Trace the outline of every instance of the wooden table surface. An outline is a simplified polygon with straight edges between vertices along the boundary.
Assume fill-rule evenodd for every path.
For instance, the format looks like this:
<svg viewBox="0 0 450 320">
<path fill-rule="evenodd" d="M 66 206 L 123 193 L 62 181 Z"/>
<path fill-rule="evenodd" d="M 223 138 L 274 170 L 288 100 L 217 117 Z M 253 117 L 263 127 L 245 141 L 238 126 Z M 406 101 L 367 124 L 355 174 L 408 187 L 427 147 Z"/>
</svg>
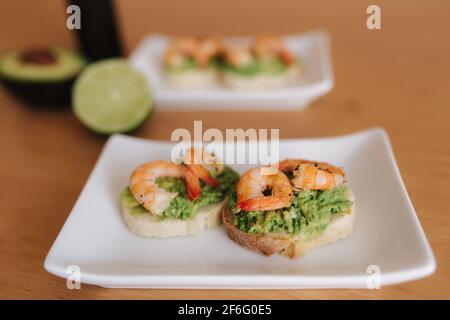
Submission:
<svg viewBox="0 0 450 320">
<path fill-rule="evenodd" d="M 228 1 L 171 1 L 122 1 L 117 2 L 123 40 L 128 53 L 145 34 L 156 31 L 174 34 L 212 32 L 227 34 L 246 34 L 266 30 L 284 33 L 300 32 L 319 27 L 329 28 L 332 38 L 332 52 L 336 83 L 332 92 L 315 103 L 306 111 L 255 113 L 201 112 L 171 113 L 157 110 L 136 135 L 153 139 L 168 140 L 174 128 L 192 128 L 194 120 L 203 120 L 203 128 L 280 128 L 281 138 L 315 137 L 344 134 L 376 126 L 383 126 L 390 136 L 403 178 L 437 260 L 437 272 L 426 279 L 375 290 L 145 290 L 107 289 L 83 284 L 81 290 L 68 290 L 63 280 L 47 273 L 43 268 L 43 261 L 79 194 L 106 140 L 90 132 L 77 122 L 69 108 L 53 111 L 32 108 L 19 102 L 0 89 L 0 198 L 0 298 L 112 299 L 149 298 L 289 298 L 388 298 L 450 298 L 450 187 L 450 18 L 450 1 L 375 1 L 382 9 L 382 30 L 370 31 L 365 28 L 366 8 L 370 2 L 359 1 L 340 3 L 320 1 L 249 1 L 244 4 Z M 32 44 L 59 43 L 73 48 L 74 44 L 69 31 L 65 29 L 65 1 L 4 2 L 0 6 L 0 50 Z"/>
</svg>

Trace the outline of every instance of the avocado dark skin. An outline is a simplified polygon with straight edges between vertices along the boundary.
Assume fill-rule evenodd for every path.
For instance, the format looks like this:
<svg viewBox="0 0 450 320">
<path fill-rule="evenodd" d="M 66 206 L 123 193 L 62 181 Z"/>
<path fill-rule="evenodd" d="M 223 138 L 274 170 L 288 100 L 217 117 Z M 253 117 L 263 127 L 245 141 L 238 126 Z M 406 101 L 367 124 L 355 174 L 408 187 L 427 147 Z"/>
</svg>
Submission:
<svg viewBox="0 0 450 320">
<path fill-rule="evenodd" d="M 1 81 L 6 88 L 16 97 L 20 100 L 30 105 L 56 107 L 59 106 L 69 106 L 71 99 L 71 90 L 78 73 L 68 75 L 68 77 L 55 80 L 28 80 L 25 78 L 18 79 L 1 75 Z M 36 68 L 43 67 L 42 73 L 45 74 L 45 67 L 61 63 L 58 58 L 50 49 L 44 48 L 34 48 L 21 52 L 18 57 L 19 61 L 19 65 L 32 65 Z"/>
<path fill-rule="evenodd" d="M 9 79 L 2 79 L 3 84 L 15 97 L 24 102 L 31 105 L 44 106 L 69 106 L 71 99 L 71 89 L 76 77 L 71 78 L 63 81 L 43 83 L 18 81 Z"/>
</svg>

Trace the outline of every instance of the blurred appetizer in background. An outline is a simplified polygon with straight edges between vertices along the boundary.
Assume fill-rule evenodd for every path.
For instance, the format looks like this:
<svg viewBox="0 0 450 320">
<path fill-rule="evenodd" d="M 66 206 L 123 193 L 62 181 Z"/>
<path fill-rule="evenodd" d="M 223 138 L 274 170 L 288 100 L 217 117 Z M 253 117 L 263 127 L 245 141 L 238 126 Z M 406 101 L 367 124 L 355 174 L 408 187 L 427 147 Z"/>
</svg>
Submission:
<svg viewBox="0 0 450 320">
<path fill-rule="evenodd" d="M 131 175 L 129 185 L 121 194 L 120 200 L 124 222 L 133 233 L 147 237 L 166 237 L 194 235 L 205 229 L 212 228 L 219 225 L 221 221 L 221 212 L 228 196 L 239 178 L 239 174 L 223 164 L 212 154 L 200 149 L 189 149 L 184 155 L 180 164 L 162 160 L 152 161 L 137 167 Z"/>
<path fill-rule="evenodd" d="M 270 175 L 263 175 L 260 167 L 252 169 L 243 174 L 230 198 L 229 205 L 223 212 L 223 221 L 229 237 L 242 246 L 258 253 L 268 256 L 278 253 L 291 258 L 298 258 L 308 253 L 311 249 L 335 242 L 347 237 L 353 232 L 355 221 L 355 198 L 346 181 L 344 170 L 326 163 L 297 159 L 288 159 L 279 163 L 279 171 Z"/>
<path fill-rule="evenodd" d="M 217 73 L 219 66 L 219 61 L 223 46 L 221 39 L 212 36 L 203 38 L 185 37 L 175 38 L 169 45 L 164 55 L 164 70 L 168 81 L 172 86 L 197 88 L 198 87 L 207 87 L 216 84 L 217 78 Z"/>
<path fill-rule="evenodd" d="M 226 87 L 237 89 L 261 89 L 282 87 L 288 85 L 297 79 L 302 70 L 299 58 L 287 47 L 281 38 L 273 35 L 263 34 L 251 40 L 250 44 L 244 45 L 228 44 L 217 37 L 206 37 L 202 38 L 186 37 L 175 38 L 168 46 L 164 55 L 164 68 L 167 80 L 169 84 L 176 87 L 195 88 L 211 87 L 219 82 Z"/>
<path fill-rule="evenodd" d="M 237 89 L 261 89 L 282 87 L 294 82 L 301 73 L 301 67 L 299 59 L 288 49 L 281 38 L 270 35 L 258 35 L 250 48 L 244 47 L 229 46 L 225 48 L 224 63 L 223 81 L 226 86 Z"/>
</svg>

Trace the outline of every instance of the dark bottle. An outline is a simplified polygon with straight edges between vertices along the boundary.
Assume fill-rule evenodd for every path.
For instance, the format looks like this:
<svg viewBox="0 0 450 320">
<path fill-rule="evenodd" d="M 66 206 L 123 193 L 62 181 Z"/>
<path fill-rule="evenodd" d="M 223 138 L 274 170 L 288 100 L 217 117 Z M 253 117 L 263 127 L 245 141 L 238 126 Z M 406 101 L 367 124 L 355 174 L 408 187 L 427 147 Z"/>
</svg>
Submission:
<svg viewBox="0 0 450 320">
<path fill-rule="evenodd" d="M 68 3 L 79 6 L 81 13 L 81 29 L 76 30 L 79 45 L 84 55 L 93 61 L 106 58 L 122 56 L 122 48 L 119 37 L 114 8 L 113 0 L 69 0 Z"/>
</svg>

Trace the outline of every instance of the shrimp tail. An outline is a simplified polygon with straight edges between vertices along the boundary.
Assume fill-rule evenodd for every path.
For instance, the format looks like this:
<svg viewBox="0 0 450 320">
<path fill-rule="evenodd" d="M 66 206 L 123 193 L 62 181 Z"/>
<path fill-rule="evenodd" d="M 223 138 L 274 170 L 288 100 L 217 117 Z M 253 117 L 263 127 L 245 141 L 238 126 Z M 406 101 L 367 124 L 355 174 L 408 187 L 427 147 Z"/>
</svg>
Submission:
<svg viewBox="0 0 450 320">
<path fill-rule="evenodd" d="M 278 169 L 283 172 L 287 172 L 292 171 L 297 167 L 299 166 L 301 162 L 298 160 L 288 159 L 286 159 L 278 163 Z"/>
<path fill-rule="evenodd" d="M 245 200 L 237 204 L 237 207 L 245 211 L 266 210 L 273 210 L 286 207 L 290 203 L 290 199 L 280 196 L 269 196 L 265 197 L 258 197 Z"/>
<path fill-rule="evenodd" d="M 190 164 L 192 165 L 188 165 L 189 169 L 199 178 L 207 184 L 211 186 L 218 187 L 220 186 L 220 182 L 212 177 L 204 166 L 196 164 Z"/>
<path fill-rule="evenodd" d="M 201 190 L 200 181 L 199 179 L 190 168 L 186 168 L 185 173 L 185 177 L 187 193 L 189 200 L 193 201 L 197 199 L 201 194 Z"/>
<path fill-rule="evenodd" d="M 289 65 L 295 62 L 295 58 L 294 57 L 290 51 L 284 48 L 281 50 L 280 51 L 280 59 L 287 65 Z"/>
</svg>

